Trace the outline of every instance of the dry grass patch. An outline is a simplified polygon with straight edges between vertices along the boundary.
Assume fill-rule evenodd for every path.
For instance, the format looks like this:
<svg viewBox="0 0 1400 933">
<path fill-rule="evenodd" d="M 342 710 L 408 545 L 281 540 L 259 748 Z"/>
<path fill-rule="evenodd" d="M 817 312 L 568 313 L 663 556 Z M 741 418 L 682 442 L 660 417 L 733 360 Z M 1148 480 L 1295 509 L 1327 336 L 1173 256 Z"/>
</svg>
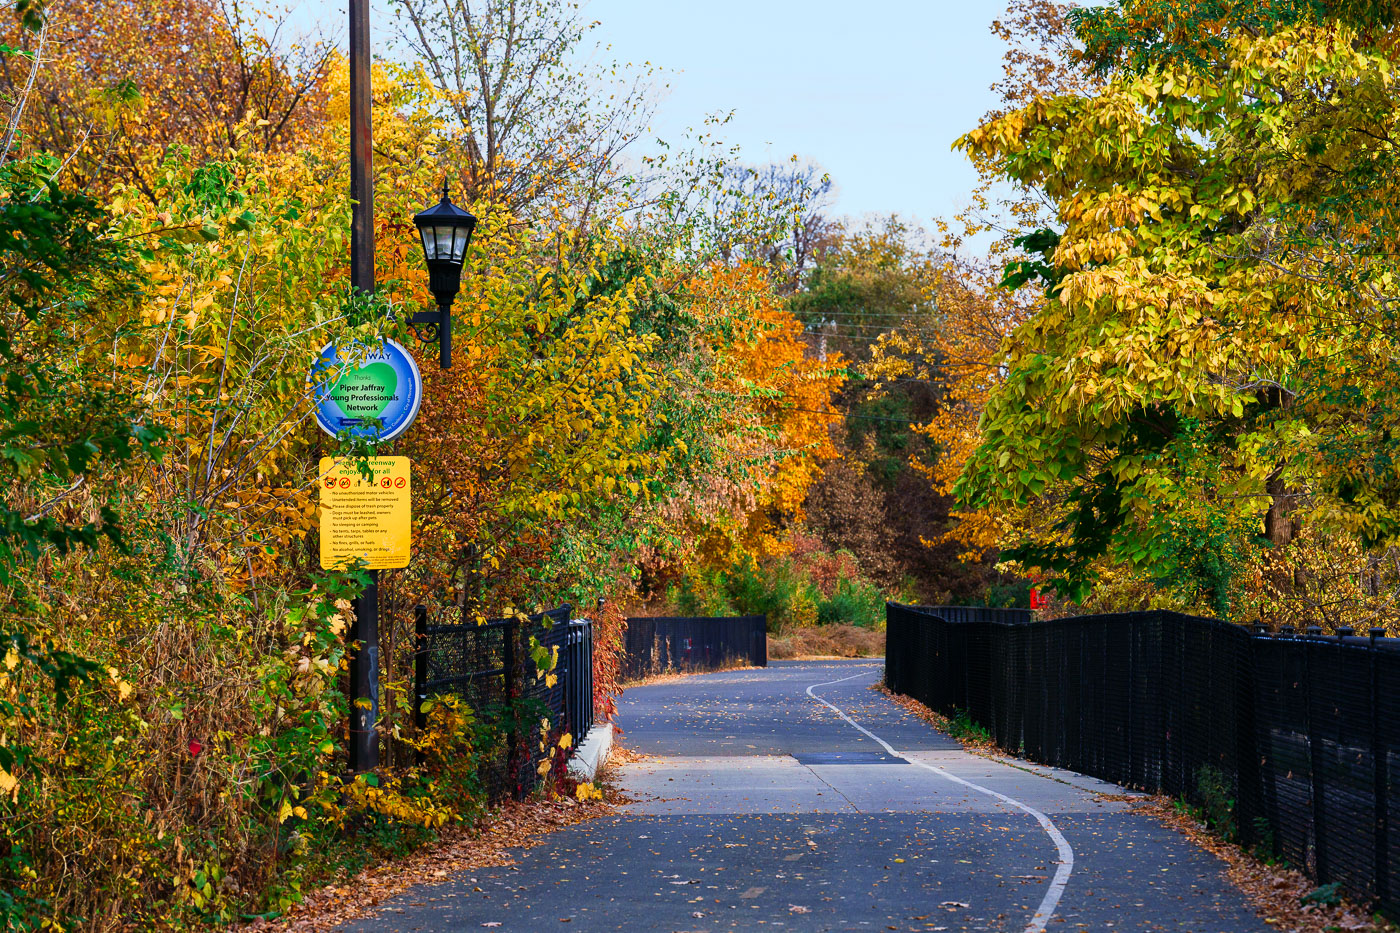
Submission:
<svg viewBox="0 0 1400 933">
<path fill-rule="evenodd" d="M 847 624 L 836 624 L 788 629 L 768 636 L 768 657 L 775 660 L 884 657 L 886 632 Z"/>
<path fill-rule="evenodd" d="M 757 670 L 761 669 L 745 663 L 737 661 L 731 664 L 725 664 L 711 668 L 697 669 L 684 669 L 670 668 L 661 672 L 649 674 L 639 679 L 622 681 L 620 685 L 623 690 L 641 686 L 648 686 L 675 682 L 699 675 L 744 670 Z"/>
</svg>

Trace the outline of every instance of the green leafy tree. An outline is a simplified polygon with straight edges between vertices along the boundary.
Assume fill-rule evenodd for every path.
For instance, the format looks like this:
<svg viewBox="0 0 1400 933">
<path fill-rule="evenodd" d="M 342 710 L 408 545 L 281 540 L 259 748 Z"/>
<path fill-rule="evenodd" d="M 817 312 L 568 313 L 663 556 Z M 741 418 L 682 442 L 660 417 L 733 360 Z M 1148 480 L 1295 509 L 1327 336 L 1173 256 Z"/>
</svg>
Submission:
<svg viewBox="0 0 1400 933">
<path fill-rule="evenodd" d="M 119 549 L 125 546 L 119 514 L 121 495 L 107 483 L 111 469 L 137 459 L 158 455 L 165 431 L 147 423 L 144 403 L 79 348 L 102 303 L 114 294 L 140 290 L 141 280 L 128 247 L 104 234 L 106 217 L 95 201 L 48 182 L 57 167 L 53 159 L 38 158 L 9 163 L 0 174 L 0 481 L 10 493 L 0 500 L 0 647 L 7 672 L 26 662 L 43 671 L 61 706 L 72 681 L 90 676 L 94 663 L 35 638 L 28 621 L 48 607 L 30 585 L 30 569 L 50 550 L 62 555 L 109 541 Z M 11 792 L 30 751 L 22 745 L 0 744 L 0 791 Z M 0 920 L 19 924 L 34 908 L 7 885 L 0 895 Z M 0 720 L 29 714 L 36 699 L 30 692 L 0 694 Z M 0 862 L 0 876 L 22 874 L 27 854 L 11 849 Z"/>
<path fill-rule="evenodd" d="M 959 143 L 1005 179 L 1041 193 L 1055 208 L 1051 227 L 1021 242 L 1027 255 L 1008 266 L 1006 284 L 1043 287 L 1043 305 L 1003 346 L 1004 377 L 987 404 L 980 446 L 957 487 L 966 504 L 1034 509 L 1042 520 L 1013 555 L 1056 575 L 1064 592 L 1083 599 L 1107 566 L 1125 566 L 1151 577 L 1190 574 L 1197 603 L 1224 610 L 1220 587 L 1241 561 L 1275 561 L 1304 530 L 1359 539 L 1374 554 L 1395 542 L 1400 491 L 1395 458 L 1394 255 L 1400 191 L 1393 169 L 1393 55 L 1379 8 L 1269 5 L 1265 22 L 1241 5 L 1194 6 L 1195 26 L 1171 13 L 1177 5 L 1130 2 L 1079 17 L 1096 64 L 1108 70 L 1107 83 L 1087 91 L 1042 98 L 988 120 Z"/>
</svg>

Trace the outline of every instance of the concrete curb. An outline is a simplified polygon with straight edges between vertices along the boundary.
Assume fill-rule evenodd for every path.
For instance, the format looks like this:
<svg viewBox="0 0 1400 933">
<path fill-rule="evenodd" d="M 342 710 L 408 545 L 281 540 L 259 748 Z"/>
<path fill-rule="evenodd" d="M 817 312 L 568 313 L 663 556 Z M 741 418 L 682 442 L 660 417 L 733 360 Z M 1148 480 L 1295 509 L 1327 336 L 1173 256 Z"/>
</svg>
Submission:
<svg viewBox="0 0 1400 933">
<path fill-rule="evenodd" d="M 614 729 L 611 723 L 592 726 L 568 763 L 568 774 L 585 781 L 594 781 L 606 762 L 612 746 Z"/>
</svg>

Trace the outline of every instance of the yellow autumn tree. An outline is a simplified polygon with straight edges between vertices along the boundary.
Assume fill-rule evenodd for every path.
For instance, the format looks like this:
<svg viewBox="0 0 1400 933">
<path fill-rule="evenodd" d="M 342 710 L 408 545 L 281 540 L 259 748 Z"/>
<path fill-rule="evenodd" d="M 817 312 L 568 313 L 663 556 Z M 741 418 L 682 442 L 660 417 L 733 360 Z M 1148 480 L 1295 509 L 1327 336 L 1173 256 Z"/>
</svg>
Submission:
<svg viewBox="0 0 1400 933">
<path fill-rule="evenodd" d="M 83 380 L 71 399 L 122 399 L 139 420 L 123 442 L 149 444 L 152 456 L 102 458 L 46 440 L 44 456 L 71 464 L 67 475 L 18 460 L 30 474 L 6 493 L 12 515 L 59 516 L 79 529 L 72 547 L 38 541 L 4 587 L 7 630 L 28 633 L 4 649 L 0 686 L 0 847 L 0 884 L 24 910 L 65 917 L 120 916 L 142 928 L 286 909 L 327 868 L 312 855 L 351 834 L 355 812 L 369 810 L 387 837 L 406 845 L 480 807 L 478 711 L 442 703 L 415 741 L 405 691 L 415 601 L 446 611 L 465 607 L 468 587 L 491 612 L 626 591 L 636 550 L 682 532 L 660 513 L 685 482 L 703 488 L 720 472 L 762 486 L 765 465 L 809 471 L 822 377 L 805 368 L 798 339 L 757 272 L 682 303 L 698 261 L 679 234 L 622 220 L 613 203 L 577 234 L 551 225 L 555 203 L 537 204 L 528 218 L 485 200 L 470 205 L 482 221 L 455 314 L 456 367 L 444 374 L 427 357 L 428 398 L 413 433 L 378 451 L 415 457 L 415 560 L 410 570 L 383 575 L 384 772 L 379 786 L 343 782 L 345 702 L 339 688 L 355 574 L 322 573 L 316 563 L 316 461 L 338 447 L 310 422 L 308 369 L 325 343 L 392 336 L 415 345 L 404 319 L 430 300 L 410 216 L 465 168 L 461 140 L 442 124 L 434 88 L 415 69 L 375 69 L 378 298 L 352 297 L 348 285 L 349 207 L 344 63 L 332 62 L 322 112 L 303 126 L 305 149 L 262 146 L 256 113 L 216 149 L 134 148 L 139 172 L 93 185 L 92 198 L 71 195 L 84 231 L 119 259 L 121 275 L 69 276 L 63 300 L 43 305 L 83 315 L 63 324 L 52 384 Z M 0 180 L 0 199 L 14 205 L 70 183 L 72 161 L 25 148 Z M 83 674 L 61 706 L 30 644 L 46 644 Z M 599 629 L 600 683 L 610 689 L 622 620 L 614 613 Z M 770 439 L 723 464 L 709 454 L 747 428 Z M 767 493 L 779 509 L 796 500 L 800 477 Z M 153 83 L 145 105 L 158 109 L 169 88 Z M 44 598 L 16 602 L 17 579 Z M 678 323 L 690 313 L 705 317 L 701 334 Z"/>
<path fill-rule="evenodd" d="M 1029 254 L 1007 268 L 1008 281 L 1044 288 L 1044 304 L 1002 348 L 1006 375 L 989 398 L 979 447 L 958 485 L 966 503 L 994 509 L 1032 506 L 1051 521 L 1023 539 L 1014 554 L 1056 576 L 1065 592 L 1085 598 L 1110 570 L 1152 585 L 1158 598 L 1242 620 L 1261 614 L 1324 624 L 1387 618 L 1394 581 L 1385 572 L 1397 528 L 1391 441 L 1393 371 L 1387 361 L 1396 191 L 1376 175 L 1383 156 L 1372 142 L 1392 133 L 1390 108 L 1394 52 L 1382 33 L 1327 11 L 1292 13 L 1262 33 L 1205 22 L 1130 66 L 1110 59 L 1105 84 L 1088 91 L 1043 98 L 989 119 L 961 142 L 1005 177 L 1043 192 L 1054 208 L 1054 225 L 1023 241 Z"/>
</svg>

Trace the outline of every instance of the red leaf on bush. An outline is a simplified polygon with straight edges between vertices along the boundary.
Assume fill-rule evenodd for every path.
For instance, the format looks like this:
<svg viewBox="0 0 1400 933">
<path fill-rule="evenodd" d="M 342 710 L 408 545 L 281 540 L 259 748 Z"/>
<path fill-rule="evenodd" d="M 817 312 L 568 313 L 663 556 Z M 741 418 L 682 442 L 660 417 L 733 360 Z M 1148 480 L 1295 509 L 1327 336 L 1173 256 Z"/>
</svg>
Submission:
<svg viewBox="0 0 1400 933">
<path fill-rule="evenodd" d="M 188 746 L 189 752 L 192 757 L 197 757 L 202 750 L 203 746 L 198 740 L 191 740 Z"/>
</svg>

